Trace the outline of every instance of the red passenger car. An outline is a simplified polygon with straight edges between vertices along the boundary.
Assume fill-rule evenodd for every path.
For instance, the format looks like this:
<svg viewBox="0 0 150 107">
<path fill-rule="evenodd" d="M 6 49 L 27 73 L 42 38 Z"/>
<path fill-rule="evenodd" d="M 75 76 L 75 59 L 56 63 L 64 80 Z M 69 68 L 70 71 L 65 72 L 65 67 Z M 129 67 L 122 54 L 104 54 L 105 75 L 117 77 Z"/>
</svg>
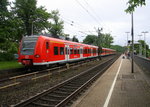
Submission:
<svg viewBox="0 0 150 107">
<path fill-rule="evenodd" d="M 84 44 L 68 41 L 54 38 L 40 35 L 42 36 L 33 36 L 23 37 L 23 38 L 20 45 L 19 52 L 18 51 L 19 56 L 18 61 L 24 65 L 28 66 L 29 65 L 47 65 L 57 63 L 65 63 L 67 62 L 80 60 L 88 58 L 93 58 L 98 56 L 98 48 L 99 47 L 95 46 Z M 101 56 L 103 56 L 113 54 L 115 53 L 115 50 L 110 49 L 106 48 L 102 48 L 102 51 Z"/>
<path fill-rule="evenodd" d="M 45 36 L 40 35 L 42 36 L 33 36 L 23 37 L 23 38 L 20 45 L 19 52 L 18 51 L 19 56 L 18 61 L 24 65 L 44 65 L 58 63 L 63 63 L 77 60 L 81 60 L 81 59 L 97 57 L 98 55 L 98 48 L 99 47 L 95 46 L 84 44 L 68 41 L 54 38 Z"/>
</svg>

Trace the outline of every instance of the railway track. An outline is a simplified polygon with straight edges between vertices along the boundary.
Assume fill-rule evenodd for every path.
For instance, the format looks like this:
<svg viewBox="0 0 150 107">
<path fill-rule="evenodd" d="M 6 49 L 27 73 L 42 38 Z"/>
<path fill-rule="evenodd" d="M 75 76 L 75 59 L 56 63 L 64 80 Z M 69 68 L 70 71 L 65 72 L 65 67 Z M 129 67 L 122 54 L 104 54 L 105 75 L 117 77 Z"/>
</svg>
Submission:
<svg viewBox="0 0 150 107">
<path fill-rule="evenodd" d="M 35 72 L 27 73 L 11 77 L 0 80 L 0 90 L 5 89 L 11 87 L 18 86 L 16 85 L 24 84 L 24 82 L 31 81 L 35 81 L 41 78 L 47 77 L 52 75 L 53 74 L 59 73 L 63 71 L 65 71 L 71 68 L 80 67 L 78 66 L 83 65 L 87 63 L 88 62 L 89 62 L 87 59 L 86 61 L 82 61 L 75 63 L 74 63 L 67 65 L 55 67 L 50 69 L 40 70 Z M 93 59 L 92 59 L 93 61 L 95 60 Z"/>
<path fill-rule="evenodd" d="M 105 71 L 107 70 L 107 68 L 119 57 L 116 57 L 109 60 L 110 61 L 105 61 L 104 63 L 97 65 L 75 76 L 53 87 L 47 90 L 32 97 L 15 105 L 11 105 L 14 107 L 58 107 L 65 106 L 82 91 L 88 86 L 95 80 Z"/>
</svg>

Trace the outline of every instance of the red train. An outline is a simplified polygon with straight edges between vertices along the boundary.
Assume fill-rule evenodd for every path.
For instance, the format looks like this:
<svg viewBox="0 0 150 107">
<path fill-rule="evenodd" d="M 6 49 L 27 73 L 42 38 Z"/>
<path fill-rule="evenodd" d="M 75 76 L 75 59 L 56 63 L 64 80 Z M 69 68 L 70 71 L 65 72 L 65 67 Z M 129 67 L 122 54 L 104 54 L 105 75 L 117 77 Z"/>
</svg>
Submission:
<svg viewBox="0 0 150 107">
<path fill-rule="evenodd" d="M 88 58 L 93 58 L 98 56 L 98 47 L 96 46 L 89 45 L 85 44 L 68 41 L 54 38 L 40 35 L 41 36 L 33 36 L 23 37 L 23 38 L 21 42 L 18 54 L 19 54 L 18 62 L 22 63 L 22 64 L 27 66 L 30 65 L 47 65 L 57 63 L 65 63 L 67 62 L 80 60 Z M 110 49 L 106 48 L 102 48 L 102 53 L 100 54 L 101 56 L 113 54 L 115 53 L 115 50 Z"/>
</svg>

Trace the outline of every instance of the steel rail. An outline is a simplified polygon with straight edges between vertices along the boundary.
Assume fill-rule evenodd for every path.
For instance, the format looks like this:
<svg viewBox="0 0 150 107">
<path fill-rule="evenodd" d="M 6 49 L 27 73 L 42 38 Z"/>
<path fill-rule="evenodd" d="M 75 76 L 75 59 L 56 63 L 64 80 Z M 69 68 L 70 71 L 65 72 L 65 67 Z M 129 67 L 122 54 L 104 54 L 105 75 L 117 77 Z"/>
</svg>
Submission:
<svg viewBox="0 0 150 107">
<path fill-rule="evenodd" d="M 34 72 L 21 75 L 10 77 L 1 81 L 0 82 L 0 90 L 3 89 L 18 85 L 22 84 L 24 82 L 19 80 L 24 79 L 24 81 L 28 80 L 29 81 L 35 80 L 46 77 L 46 76 L 50 76 L 54 73 L 53 71 L 59 70 L 56 72 L 59 72 L 57 73 L 62 72 L 67 70 L 71 68 L 75 68 L 80 66 L 82 66 L 78 64 L 80 64 L 84 65 L 85 63 L 86 65 L 88 60 L 84 61 L 82 61 L 75 63 L 69 64 L 69 68 L 65 65 L 63 66 L 56 67 L 49 69 L 38 71 Z M 29 79 L 26 79 L 27 78 Z"/>
<path fill-rule="evenodd" d="M 101 64 L 99 64 L 71 78 L 47 90 L 32 97 L 15 105 L 10 105 L 13 107 L 32 107 L 33 105 L 35 106 L 56 107 L 60 107 L 65 105 L 77 95 L 86 87 L 90 84 L 104 72 L 118 57 L 114 57 L 116 58 L 113 58 L 108 61 L 106 61 Z M 44 102 L 46 103 L 41 103 Z"/>
</svg>

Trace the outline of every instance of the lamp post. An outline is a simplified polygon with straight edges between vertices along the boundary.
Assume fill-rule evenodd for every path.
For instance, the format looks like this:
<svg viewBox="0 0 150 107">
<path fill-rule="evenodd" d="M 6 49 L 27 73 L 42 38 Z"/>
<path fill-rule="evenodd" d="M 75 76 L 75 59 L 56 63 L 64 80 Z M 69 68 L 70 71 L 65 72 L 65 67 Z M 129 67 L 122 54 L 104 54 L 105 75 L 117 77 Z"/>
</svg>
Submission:
<svg viewBox="0 0 150 107">
<path fill-rule="evenodd" d="M 131 29 L 132 43 L 132 62 L 131 69 L 131 73 L 134 73 L 134 29 L 133 16 L 133 11 L 131 14 Z"/>
<path fill-rule="evenodd" d="M 148 33 L 148 31 L 144 31 L 142 32 L 144 35 L 144 43 L 145 41 L 144 46 L 144 55 L 146 58 L 146 33 Z"/>
<path fill-rule="evenodd" d="M 142 44 L 140 42 L 141 41 L 139 41 L 139 55 L 141 56 L 142 54 Z M 140 40 L 142 35 L 138 35 L 139 37 L 139 39 Z"/>
<path fill-rule="evenodd" d="M 128 41 L 128 34 L 131 32 L 125 32 L 127 35 L 127 52 L 129 52 L 129 49 L 128 44 L 129 46 Z"/>
<path fill-rule="evenodd" d="M 127 35 L 127 46 L 128 44 L 128 34 L 131 32 L 125 32 Z"/>
</svg>

